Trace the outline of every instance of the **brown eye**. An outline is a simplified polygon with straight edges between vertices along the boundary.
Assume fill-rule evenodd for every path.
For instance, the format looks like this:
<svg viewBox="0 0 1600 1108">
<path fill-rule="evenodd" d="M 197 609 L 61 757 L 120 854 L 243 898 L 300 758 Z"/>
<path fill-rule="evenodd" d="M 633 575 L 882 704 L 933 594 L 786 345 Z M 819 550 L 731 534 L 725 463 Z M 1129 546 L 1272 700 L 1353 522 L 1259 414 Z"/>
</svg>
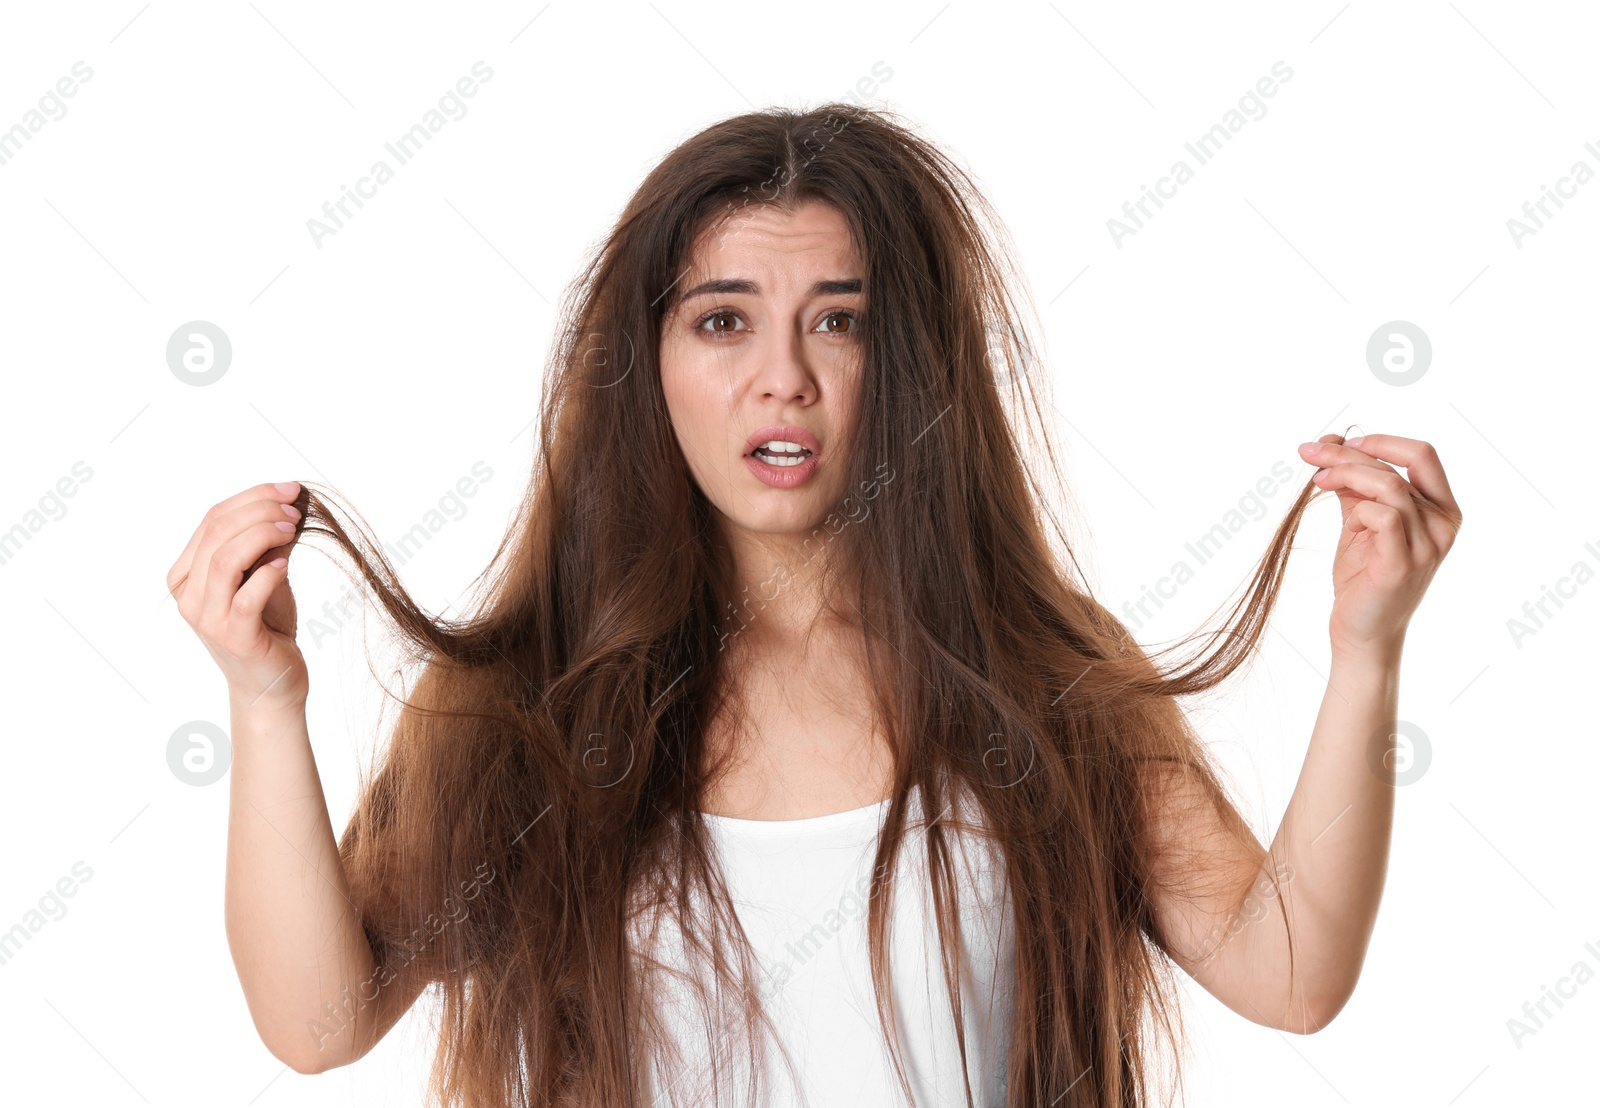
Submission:
<svg viewBox="0 0 1600 1108">
<path fill-rule="evenodd" d="M 847 335 L 852 333 L 859 327 L 859 322 L 856 312 L 847 310 L 839 310 L 828 314 L 824 320 L 823 325 L 828 334 Z M 848 320 L 849 326 L 834 327 L 835 320 Z"/>
<path fill-rule="evenodd" d="M 696 329 L 707 334 L 715 340 L 721 340 L 732 336 L 737 333 L 736 326 L 738 322 L 738 316 L 734 311 L 723 309 L 712 311 L 701 317 L 696 323 Z M 724 319 L 731 321 L 727 327 L 717 326 L 718 321 Z M 713 326 L 707 327 L 707 323 Z"/>
</svg>

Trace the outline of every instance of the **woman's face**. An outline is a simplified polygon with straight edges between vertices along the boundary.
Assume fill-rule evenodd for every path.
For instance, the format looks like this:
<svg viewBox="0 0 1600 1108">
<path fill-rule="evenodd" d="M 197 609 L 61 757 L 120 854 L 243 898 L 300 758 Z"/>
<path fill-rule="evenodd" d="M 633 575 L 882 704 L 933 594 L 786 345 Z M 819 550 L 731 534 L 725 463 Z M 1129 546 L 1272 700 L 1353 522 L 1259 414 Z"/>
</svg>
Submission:
<svg viewBox="0 0 1600 1108">
<path fill-rule="evenodd" d="M 840 451 L 854 420 L 860 381 L 859 329 L 863 315 L 862 270 L 842 214 L 829 205 L 812 200 L 789 215 L 767 206 L 747 206 L 700 236 L 681 284 L 685 294 L 663 323 L 660 348 L 662 386 L 675 434 L 697 485 L 730 525 L 759 534 L 810 534 L 844 499 L 845 464 Z M 793 465 L 782 456 L 767 464 L 752 448 L 774 440 L 805 446 L 814 454 Z"/>
</svg>

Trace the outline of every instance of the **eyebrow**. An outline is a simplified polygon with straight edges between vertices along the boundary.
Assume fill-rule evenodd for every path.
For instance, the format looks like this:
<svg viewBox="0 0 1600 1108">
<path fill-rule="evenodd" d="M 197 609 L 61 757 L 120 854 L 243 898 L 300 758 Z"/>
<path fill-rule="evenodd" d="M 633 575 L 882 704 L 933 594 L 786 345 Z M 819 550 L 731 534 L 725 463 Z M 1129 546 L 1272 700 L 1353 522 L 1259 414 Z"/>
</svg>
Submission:
<svg viewBox="0 0 1600 1108">
<path fill-rule="evenodd" d="M 736 294 L 760 295 L 760 289 L 756 282 L 742 278 L 719 278 L 706 281 L 683 293 L 680 300 L 686 301 L 702 295 L 713 294 L 731 295 Z M 858 278 L 842 279 L 818 280 L 809 291 L 811 297 L 860 293 L 863 282 Z"/>
</svg>

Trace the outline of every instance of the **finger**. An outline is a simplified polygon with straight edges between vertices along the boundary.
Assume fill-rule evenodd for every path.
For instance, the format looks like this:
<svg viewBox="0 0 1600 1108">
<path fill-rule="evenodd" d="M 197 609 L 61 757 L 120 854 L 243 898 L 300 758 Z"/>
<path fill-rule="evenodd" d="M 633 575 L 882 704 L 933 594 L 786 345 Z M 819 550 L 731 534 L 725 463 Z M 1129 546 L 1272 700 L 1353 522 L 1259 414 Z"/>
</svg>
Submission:
<svg viewBox="0 0 1600 1108">
<path fill-rule="evenodd" d="M 1375 547 L 1383 559 L 1393 565 L 1409 568 L 1410 556 L 1403 519 L 1399 511 L 1388 505 L 1365 499 L 1357 503 L 1345 519 L 1345 528 L 1353 532 L 1367 531 L 1372 534 Z"/>
<path fill-rule="evenodd" d="M 267 520 L 289 520 L 292 513 L 297 517 L 297 509 L 278 500 L 269 498 L 257 498 L 243 503 L 225 512 L 219 511 L 221 504 L 208 511 L 207 520 L 200 529 L 198 542 L 177 598 L 180 612 L 189 623 L 197 627 L 212 613 L 216 611 L 215 599 L 208 601 L 211 560 L 218 549 L 252 524 Z"/>
<path fill-rule="evenodd" d="M 1411 483 L 1428 501 L 1442 510 L 1455 522 L 1460 523 L 1461 513 L 1435 449 L 1430 443 L 1420 440 L 1391 435 L 1376 434 L 1357 437 L 1346 444 L 1366 454 L 1404 467 Z"/>
<path fill-rule="evenodd" d="M 234 597 L 244 579 L 245 573 L 268 551 L 285 543 L 292 535 L 294 524 L 282 518 L 256 521 L 217 547 L 207 562 L 202 613 L 202 624 L 220 630 L 225 629 Z M 273 506 L 268 506 L 281 515 L 281 510 Z"/>
<path fill-rule="evenodd" d="M 256 569 L 234 595 L 230 611 L 229 628 L 230 641 L 242 648 L 252 647 L 264 632 L 262 613 L 274 590 L 287 576 L 287 555 L 275 555 L 270 560 Z M 279 557 L 285 558 L 282 566 L 275 564 Z"/>
<path fill-rule="evenodd" d="M 1367 466 L 1389 472 L 1396 472 L 1392 467 L 1358 449 L 1330 441 L 1335 436 L 1325 436 L 1320 442 L 1301 444 L 1300 453 L 1305 462 L 1321 467 L 1330 467 L 1336 464 L 1345 463 L 1363 464 Z"/>
<path fill-rule="evenodd" d="M 1335 490 L 1346 489 L 1396 510 L 1400 515 L 1408 544 L 1416 548 L 1425 537 L 1417 501 L 1420 497 L 1405 478 L 1389 469 L 1381 470 L 1359 464 L 1339 464 L 1321 472 L 1314 480 L 1318 487 Z"/>
<path fill-rule="evenodd" d="M 263 499 L 289 504 L 299 495 L 300 482 L 285 482 L 279 484 L 267 483 L 252 486 L 213 505 L 204 515 L 182 551 L 168 572 L 166 581 L 168 592 L 176 596 L 183 589 L 186 579 L 203 575 L 204 564 L 192 565 L 204 539 L 207 525 L 246 504 Z M 280 484 L 291 489 L 280 488 Z"/>
<path fill-rule="evenodd" d="M 204 609 L 205 581 L 207 564 L 216 547 L 236 533 L 239 527 L 234 525 L 239 510 L 253 504 L 272 503 L 288 505 L 299 496 L 300 482 L 279 483 L 295 491 L 289 492 L 275 484 L 256 485 L 215 504 L 207 511 L 191 536 L 184 550 L 168 571 L 166 583 L 169 594 L 179 601 L 180 612 L 185 608 L 182 601 L 185 596 L 193 597 L 186 618 L 193 622 Z M 283 518 L 299 518 L 297 509 L 292 516 L 286 513 Z"/>
</svg>

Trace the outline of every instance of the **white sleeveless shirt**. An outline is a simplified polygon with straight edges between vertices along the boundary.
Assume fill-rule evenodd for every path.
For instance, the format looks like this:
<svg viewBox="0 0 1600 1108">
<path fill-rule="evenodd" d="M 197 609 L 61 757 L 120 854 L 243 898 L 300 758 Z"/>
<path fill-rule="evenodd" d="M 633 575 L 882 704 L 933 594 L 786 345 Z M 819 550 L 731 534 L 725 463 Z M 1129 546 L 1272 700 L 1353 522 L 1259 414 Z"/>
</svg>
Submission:
<svg viewBox="0 0 1600 1108">
<path fill-rule="evenodd" d="M 906 1105 L 878 1019 L 869 967 L 866 927 L 874 851 L 889 801 L 799 821 L 763 821 L 702 814 L 737 914 L 758 962 L 762 1003 L 794 1068 L 792 1076 L 770 1034 L 760 1036 L 762 1106 L 833 1108 Z M 960 1051 L 942 969 L 929 880 L 920 789 L 912 788 L 906 832 L 899 856 L 889 939 L 890 971 L 903 1065 L 919 1108 L 955 1108 L 966 1104 Z M 945 824 L 961 917 L 960 970 L 968 1071 L 977 1108 L 1003 1107 L 1014 979 L 1014 939 L 999 847 Z M 673 985 L 669 974 L 658 1014 L 686 1062 L 673 1073 L 651 1066 L 652 1105 L 711 1105 L 713 1053 L 726 1106 L 746 1103 L 751 1046 L 741 1033 L 707 1042 L 706 1012 L 683 984 Z M 668 912 L 659 918 L 655 942 L 644 941 L 651 960 L 680 973 L 689 973 L 678 933 Z M 962 817 L 978 823 L 981 813 L 969 800 Z"/>
</svg>

